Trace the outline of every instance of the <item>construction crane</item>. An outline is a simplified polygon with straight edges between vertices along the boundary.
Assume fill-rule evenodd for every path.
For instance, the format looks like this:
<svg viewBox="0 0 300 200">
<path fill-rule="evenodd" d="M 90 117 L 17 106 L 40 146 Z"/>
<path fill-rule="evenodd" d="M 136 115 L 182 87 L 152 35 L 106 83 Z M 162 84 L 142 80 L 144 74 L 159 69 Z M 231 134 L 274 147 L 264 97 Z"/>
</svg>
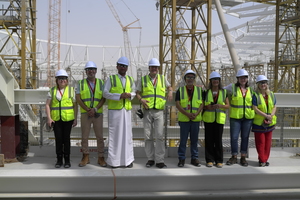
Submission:
<svg viewBox="0 0 300 200">
<path fill-rule="evenodd" d="M 60 23 L 61 11 L 61 0 L 49 0 L 49 8 L 48 29 L 48 38 L 47 55 L 48 59 L 47 68 L 47 85 L 48 87 L 52 87 L 54 83 L 55 71 L 60 68 L 60 29 L 61 21 Z"/>
<path fill-rule="evenodd" d="M 136 67 L 133 63 L 132 60 L 133 58 L 131 49 L 131 45 L 128 34 L 128 29 L 141 29 L 141 27 L 129 27 L 133 24 L 139 21 L 139 19 L 137 19 L 134 21 L 125 26 L 122 23 L 111 1 L 110 0 L 106 0 L 107 3 L 109 7 L 117 21 L 120 25 L 122 29 L 123 33 L 125 55 L 129 60 L 131 64 L 130 69 L 130 74 L 136 81 L 137 76 L 137 72 Z"/>
</svg>

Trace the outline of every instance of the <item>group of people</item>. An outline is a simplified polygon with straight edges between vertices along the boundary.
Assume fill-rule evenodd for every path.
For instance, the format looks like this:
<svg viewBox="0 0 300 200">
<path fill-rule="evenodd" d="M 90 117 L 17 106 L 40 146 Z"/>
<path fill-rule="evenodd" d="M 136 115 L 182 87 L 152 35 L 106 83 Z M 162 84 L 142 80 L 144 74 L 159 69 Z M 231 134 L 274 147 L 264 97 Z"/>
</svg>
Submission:
<svg viewBox="0 0 300 200">
<path fill-rule="evenodd" d="M 54 133 L 57 159 L 55 167 L 59 169 L 62 165 L 66 168 L 71 167 L 70 158 L 70 136 L 72 127 L 77 126 L 77 108 L 79 103 L 81 115 L 82 151 L 83 155 L 79 166 L 83 167 L 90 163 L 88 141 L 92 125 L 97 141 L 98 164 L 103 167 L 109 166 L 113 168 L 122 167 L 133 168 L 134 155 L 131 120 L 132 99 L 137 98 L 143 108 L 143 120 L 145 147 L 145 153 L 147 158 L 146 167 L 166 168 L 167 166 L 164 161 L 165 156 L 164 127 L 164 112 L 166 101 L 173 101 L 173 89 L 164 75 L 159 74 L 160 61 L 153 57 L 149 62 L 149 74 L 142 77 L 137 81 L 137 88 L 133 77 L 126 75 L 130 61 L 125 57 L 120 57 L 116 64 L 117 74 L 109 76 L 106 81 L 96 78 L 97 68 L 96 64 L 90 60 L 85 66 L 86 79 L 80 80 L 75 89 L 68 85 L 68 73 L 63 69 L 56 71 L 56 86 L 50 89 L 46 103 L 47 125 L 53 127 Z M 246 160 L 248 149 L 248 142 L 251 129 L 254 133 L 256 147 L 258 154 L 259 166 L 269 166 L 268 160 L 270 153 L 272 133 L 276 123 L 276 99 L 273 93 L 268 89 L 268 80 L 264 75 L 260 75 L 256 78 L 257 88 L 255 92 L 249 85 L 248 80 L 249 73 L 241 68 L 236 74 L 237 82 L 224 87 L 222 86 L 220 73 L 213 71 L 210 75 L 207 90 L 203 90 L 201 86 L 195 84 L 196 74 L 193 70 L 187 70 L 184 75 L 185 85 L 178 88 L 175 98 L 176 106 L 178 110 L 178 121 L 180 128 L 180 143 L 178 149 L 178 167 L 183 167 L 185 163 L 187 141 L 190 136 L 191 165 L 201 167 L 198 157 L 198 138 L 200 126 L 200 121 L 204 121 L 205 135 L 205 158 L 207 167 L 215 166 L 219 168 L 223 168 L 223 149 L 222 138 L 224 125 L 226 121 L 226 110 L 230 109 L 230 129 L 231 151 L 232 156 L 225 164 L 230 165 L 237 163 L 239 134 L 241 137 L 240 153 L 241 153 L 240 165 L 249 166 Z M 104 156 L 103 121 L 103 106 L 107 99 L 108 109 L 108 154 L 106 162 Z"/>
</svg>

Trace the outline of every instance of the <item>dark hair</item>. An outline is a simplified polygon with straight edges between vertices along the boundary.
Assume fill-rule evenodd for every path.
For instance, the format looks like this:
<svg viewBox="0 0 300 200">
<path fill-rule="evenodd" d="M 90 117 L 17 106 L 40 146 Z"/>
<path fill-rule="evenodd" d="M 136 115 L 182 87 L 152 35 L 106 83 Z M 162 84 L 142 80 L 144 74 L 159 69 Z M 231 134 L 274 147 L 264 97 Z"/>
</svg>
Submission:
<svg viewBox="0 0 300 200">
<path fill-rule="evenodd" d="M 218 88 L 219 90 L 223 88 L 220 77 L 219 79 L 219 83 Z M 212 89 L 212 82 L 210 78 L 209 83 L 208 89 Z"/>
<path fill-rule="evenodd" d="M 237 78 L 237 82 L 235 84 L 236 87 L 240 87 L 240 84 L 238 80 L 238 76 Z M 249 81 L 247 81 L 245 85 L 245 87 L 249 87 Z"/>
</svg>

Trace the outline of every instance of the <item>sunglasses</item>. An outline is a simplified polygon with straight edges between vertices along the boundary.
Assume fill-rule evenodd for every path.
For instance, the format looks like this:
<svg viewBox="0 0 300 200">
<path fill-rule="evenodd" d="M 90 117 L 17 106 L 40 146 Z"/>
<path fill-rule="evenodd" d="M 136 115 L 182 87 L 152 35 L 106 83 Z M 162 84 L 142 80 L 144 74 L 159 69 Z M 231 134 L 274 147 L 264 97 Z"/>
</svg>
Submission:
<svg viewBox="0 0 300 200">
<path fill-rule="evenodd" d="M 118 64 L 118 67 L 127 68 L 129 66 L 126 65 Z"/>
<path fill-rule="evenodd" d="M 59 77 L 56 79 L 61 80 L 67 80 L 69 78 L 65 77 Z"/>
<path fill-rule="evenodd" d="M 88 68 L 85 70 L 90 71 L 96 71 L 98 69 L 92 68 Z"/>
<path fill-rule="evenodd" d="M 263 84 L 267 84 L 269 82 L 265 81 L 259 81 L 261 82 L 257 82 L 262 85 Z"/>
</svg>

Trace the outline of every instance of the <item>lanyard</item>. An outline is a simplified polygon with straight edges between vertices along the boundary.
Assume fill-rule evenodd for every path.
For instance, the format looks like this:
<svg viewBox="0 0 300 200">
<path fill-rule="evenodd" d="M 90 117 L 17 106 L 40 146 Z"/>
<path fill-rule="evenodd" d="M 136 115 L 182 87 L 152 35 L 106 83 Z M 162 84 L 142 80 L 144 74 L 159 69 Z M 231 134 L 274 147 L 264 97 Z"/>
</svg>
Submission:
<svg viewBox="0 0 300 200">
<path fill-rule="evenodd" d="M 63 96 L 63 95 L 59 87 L 58 86 L 58 90 L 61 96 L 61 100 Z"/>
<path fill-rule="evenodd" d="M 189 97 L 188 98 L 189 103 L 190 102 L 193 95 L 194 88 L 193 86 L 191 90 L 189 90 L 188 89 L 186 85 L 186 90 Z M 190 93 L 188 92 L 190 91 Z"/>
<path fill-rule="evenodd" d="M 94 96 L 96 85 L 97 79 L 95 79 L 95 81 L 94 88 L 91 87 L 93 86 L 91 86 L 89 81 L 87 79 L 87 82 L 91 92 L 92 92 L 92 100 L 90 106 L 92 109 L 93 107 L 94 100 Z"/>
<path fill-rule="evenodd" d="M 240 89 L 240 90 L 242 94 L 242 95 L 244 99 L 247 93 L 248 89 L 247 88 L 245 93 L 243 93 L 241 86 Z"/>
<path fill-rule="evenodd" d="M 151 81 L 154 87 L 156 86 L 157 76 L 156 76 L 153 81 Z M 150 75 L 149 74 L 150 80 L 152 79 Z"/>
<path fill-rule="evenodd" d="M 217 93 L 214 98 L 214 96 L 213 95 L 214 103 L 217 103 L 219 93 L 219 89 Z"/>
</svg>

